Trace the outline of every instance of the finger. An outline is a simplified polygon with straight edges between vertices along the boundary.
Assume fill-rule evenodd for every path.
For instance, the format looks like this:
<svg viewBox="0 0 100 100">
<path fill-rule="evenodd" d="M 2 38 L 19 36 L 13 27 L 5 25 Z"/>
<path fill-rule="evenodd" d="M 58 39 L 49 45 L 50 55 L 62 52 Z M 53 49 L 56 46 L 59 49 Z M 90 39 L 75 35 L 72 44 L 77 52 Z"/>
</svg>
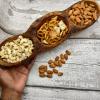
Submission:
<svg viewBox="0 0 100 100">
<path fill-rule="evenodd" d="M 0 67 L 0 85 L 2 85 L 1 82 L 1 75 L 3 71 Z"/>
<path fill-rule="evenodd" d="M 30 64 L 25 66 L 28 70 L 29 71 L 30 71 L 34 63 L 34 59 L 33 62 L 32 60 Z"/>
<path fill-rule="evenodd" d="M 28 71 L 26 67 L 24 66 L 18 66 L 15 70 L 20 73 L 25 74 L 25 75 L 28 74 Z"/>
<path fill-rule="evenodd" d="M 0 77 L 3 71 L 0 67 Z"/>
</svg>

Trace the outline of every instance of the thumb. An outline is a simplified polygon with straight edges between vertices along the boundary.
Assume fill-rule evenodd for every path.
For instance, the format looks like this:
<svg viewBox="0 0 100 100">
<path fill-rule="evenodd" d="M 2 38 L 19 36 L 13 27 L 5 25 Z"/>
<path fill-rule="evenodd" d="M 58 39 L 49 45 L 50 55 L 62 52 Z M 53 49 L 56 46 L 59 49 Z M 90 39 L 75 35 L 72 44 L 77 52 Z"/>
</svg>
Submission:
<svg viewBox="0 0 100 100">
<path fill-rule="evenodd" d="M 0 67 L 0 87 L 1 85 L 1 76 L 3 72 L 3 71 Z"/>
<path fill-rule="evenodd" d="M 0 68 L 0 77 L 3 72 L 3 69 Z"/>
<path fill-rule="evenodd" d="M 30 64 L 25 66 L 28 70 L 29 73 L 34 63 L 34 59 L 33 62 L 32 60 Z"/>
</svg>

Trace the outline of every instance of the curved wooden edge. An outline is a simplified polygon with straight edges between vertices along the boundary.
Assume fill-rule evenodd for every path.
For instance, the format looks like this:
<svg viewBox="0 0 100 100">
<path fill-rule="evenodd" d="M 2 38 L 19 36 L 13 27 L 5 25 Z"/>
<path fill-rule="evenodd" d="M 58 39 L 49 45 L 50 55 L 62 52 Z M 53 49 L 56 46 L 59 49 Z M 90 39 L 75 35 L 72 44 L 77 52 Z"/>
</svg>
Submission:
<svg viewBox="0 0 100 100">
<path fill-rule="evenodd" d="M 63 11 L 59 11 L 51 12 L 39 18 L 35 21 L 33 22 L 29 28 L 25 33 L 26 34 L 31 34 L 31 36 L 33 36 L 39 46 L 39 48 L 40 48 L 38 52 L 42 52 L 47 50 L 50 49 L 51 49 L 59 45 L 60 44 L 69 37 L 71 33 L 73 33 L 77 32 L 82 31 L 82 30 L 87 28 L 96 22 L 97 20 L 94 21 L 92 23 L 85 26 L 80 26 L 76 25 L 69 19 L 68 15 L 68 11 L 76 4 L 81 2 L 85 2 L 94 3 L 96 5 L 98 14 L 97 17 L 97 19 L 99 18 L 100 12 L 99 6 L 95 1 L 91 0 L 84 0 L 77 2 L 70 7 L 66 9 Z M 40 42 L 39 39 L 38 40 L 36 33 L 37 35 L 37 31 L 42 24 L 50 17 L 52 17 L 53 16 L 62 16 L 63 21 L 65 22 L 68 27 L 68 31 L 69 30 L 67 34 L 64 38 L 60 39 L 62 40 L 60 41 L 54 45 L 46 45 Z"/>
<path fill-rule="evenodd" d="M 77 2 L 71 6 L 67 9 L 66 9 L 63 11 L 66 15 L 68 18 L 69 24 L 71 28 L 71 33 L 73 33 L 81 31 L 84 29 L 85 29 L 94 24 L 98 19 L 100 15 L 100 7 L 98 3 L 96 1 L 92 0 L 82 0 L 78 2 Z M 69 10 L 76 4 L 81 3 L 79 2 L 83 2 L 94 3 L 96 5 L 97 13 L 97 20 L 91 21 L 93 22 L 89 24 L 84 26 L 80 26 L 75 24 L 69 19 L 68 14 Z"/>
<path fill-rule="evenodd" d="M 70 32 L 71 28 L 70 28 L 68 20 L 65 14 L 61 11 L 54 11 L 56 12 L 51 12 L 38 19 L 34 22 L 32 24 L 26 32 L 25 34 L 31 34 L 36 42 L 38 43 L 38 47 L 40 48 L 38 52 L 43 52 L 47 50 L 51 49 L 59 45 L 60 44 L 70 36 Z M 46 23 L 44 22 L 50 18 L 50 19 L 55 16 L 57 16 L 62 20 L 63 20 L 68 28 L 68 32 L 65 34 L 67 35 L 55 44 L 53 45 L 46 45 L 42 43 L 41 42 L 38 38 L 37 35 L 37 31 L 41 26 L 43 23 Z"/>
<path fill-rule="evenodd" d="M 20 34 L 21 35 L 16 35 L 8 38 L 0 44 L 0 48 L 1 50 L 1 46 L 5 44 L 7 42 L 9 42 L 13 40 L 17 39 L 18 36 L 22 36 L 26 38 L 29 38 L 31 41 L 32 39 L 32 41 L 34 45 L 34 47 L 32 55 L 26 59 L 21 61 L 22 62 L 13 63 L 9 63 L 5 61 L 2 60 L 2 58 L 0 58 L 0 67 L 4 68 L 5 67 L 13 67 L 23 65 L 30 64 L 31 61 L 34 60 L 37 54 L 37 50 L 36 52 L 37 48 L 36 50 L 36 44 L 35 44 L 33 39 L 30 35 Z"/>
<path fill-rule="evenodd" d="M 71 8 L 73 5 L 72 6 L 67 9 L 66 9 L 63 11 L 59 11 L 51 12 L 47 14 L 42 17 L 38 18 L 37 20 L 33 22 L 29 28 L 25 33 L 21 34 L 22 36 L 30 38 L 32 40 L 35 47 L 33 52 L 31 56 L 26 59 L 22 61 L 17 63 L 13 63 L 13 64 L 2 61 L 2 59 L 0 59 L 0 64 L 2 68 L 2 66 L 5 67 L 3 66 L 7 67 L 11 67 L 21 65 L 28 64 L 35 58 L 38 53 L 46 51 L 55 47 L 59 45 L 60 44 L 69 37 L 71 33 L 74 33 L 82 30 L 92 25 L 95 21 L 94 21 L 90 24 L 86 26 L 81 26 L 83 27 L 78 26 L 73 23 L 72 22 L 68 17 L 68 12 L 70 8 L 71 10 Z M 59 17 L 64 21 L 68 28 L 68 31 L 65 37 L 61 39 L 62 40 L 53 45 L 46 45 L 40 42 L 40 41 L 37 36 L 37 31 L 42 24 L 49 18 L 52 18 L 52 16 L 57 16 Z M 100 14 L 100 10 L 98 4 L 96 2 L 88 0 L 85 0 L 81 1 L 80 1 L 74 4 L 74 5 L 80 2 L 86 1 L 84 2 L 91 2 L 95 4 L 97 8 L 98 14 L 97 19 L 99 18 Z M 2 42 L 0 46 L 3 46 L 1 45 L 5 44 L 6 41 L 10 41 L 14 39 L 16 39 L 17 36 L 20 36 L 18 35 L 16 36 L 14 36 L 7 39 L 3 42 Z"/>
</svg>

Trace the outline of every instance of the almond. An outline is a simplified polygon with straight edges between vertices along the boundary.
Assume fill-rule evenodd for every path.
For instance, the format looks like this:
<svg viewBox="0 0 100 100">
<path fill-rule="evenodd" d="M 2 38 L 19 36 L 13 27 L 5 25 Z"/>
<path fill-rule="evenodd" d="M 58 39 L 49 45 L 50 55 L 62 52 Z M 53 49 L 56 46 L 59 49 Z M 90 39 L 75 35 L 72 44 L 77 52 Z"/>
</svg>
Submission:
<svg viewBox="0 0 100 100">
<path fill-rule="evenodd" d="M 64 59 L 64 55 L 62 54 L 60 54 L 60 58 L 63 59 Z"/>
<path fill-rule="evenodd" d="M 53 74 L 53 71 L 49 70 L 47 70 L 47 74 Z"/>
<path fill-rule="evenodd" d="M 71 15 L 70 18 L 72 21 L 75 19 L 75 16 Z"/>
<path fill-rule="evenodd" d="M 68 59 L 68 55 L 66 54 L 64 54 L 64 58 L 67 60 Z"/>
<path fill-rule="evenodd" d="M 95 19 L 96 21 L 97 17 L 96 10 L 93 14 L 94 21 Z"/>
<path fill-rule="evenodd" d="M 50 66 L 51 68 L 55 68 L 57 66 L 53 63 L 51 63 Z"/>
<path fill-rule="evenodd" d="M 81 13 L 79 12 L 81 11 L 77 10 L 72 13 L 75 15 L 77 15 Z"/>
<path fill-rule="evenodd" d="M 79 24 L 81 21 L 79 17 L 76 17 L 76 20 Z"/>
<path fill-rule="evenodd" d="M 46 77 L 46 75 L 44 74 L 39 74 L 40 77 Z"/>
<path fill-rule="evenodd" d="M 58 72 L 58 76 L 62 76 L 63 74 L 63 72 Z"/>
<path fill-rule="evenodd" d="M 53 63 L 53 60 L 49 60 L 48 63 L 49 64 Z"/>
<path fill-rule="evenodd" d="M 95 7 L 95 5 L 94 4 L 90 4 L 91 7 Z"/>
<path fill-rule="evenodd" d="M 39 71 L 40 74 L 44 74 L 46 72 L 43 70 L 39 70 Z"/>
<path fill-rule="evenodd" d="M 62 63 L 60 59 L 58 62 L 58 66 L 61 67 L 62 67 Z"/>
<path fill-rule="evenodd" d="M 55 59 L 55 61 L 58 61 L 59 60 L 59 56 L 58 55 Z"/>
<path fill-rule="evenodd" d="M 91 16 L 93 14 L 91 12 L 87 12 L 87 14 Z"/>
<path fill-rule="evenodd" d="M 68 14 L 69 16 L 72 15 L 73 11 L 71 10 L 70 9 Z"/>
<path fill-rule="evenodd" d="M 66 49 L 66 54 L 71 55 L 71 52 L 67 50 Z"/>
<path fill-rule="evenodd" d="M 39 68 L 39 70 L 43 70 L 46 71 L 47 70 L 47 66 L 45 65 L 41 65 Z"/>
<path fill-rule="evenodd" d="M 53 71 L 56 75 L 58 72 L 58 70 L 57 69 L 53 69 Z"/>
<path fill-rule="evenodd" d="M 52 78 L 52 74 L 47 74 L 48 79 L 49 78 Z"/>
<path fill-rule="evenodd" d="M 60 60 L 62 64 L 65 64 L 65 61 L 66 60 L 62 59 Z"/>
<path fill-rule="evenodd" d="M 87 25 L 91 23 L 91 20 L 89 20 L 83 24 Z"/>
<path fill-rule="evenodd" d="M 58 61 L 54 61 L 54 65 L 57 66 L 58 66 Z"/>
<path fill-rule="evenodd" d="M 82 25 L 80 26 L 91 24 L 91 23 L 93 20 L 97 20 L 98 15 L 97 17 L 97 11 L 95 5 L 92 3 L 88 3 L 84 1 L 80 1 L 82 2 L 75 4 L 72 8 L 70 12 L 69 10 L 69 15 L 70 19 L 73 23 L 77 25 Z M 84 21 L 87 20 L 89 21 Z"/>
</svg>

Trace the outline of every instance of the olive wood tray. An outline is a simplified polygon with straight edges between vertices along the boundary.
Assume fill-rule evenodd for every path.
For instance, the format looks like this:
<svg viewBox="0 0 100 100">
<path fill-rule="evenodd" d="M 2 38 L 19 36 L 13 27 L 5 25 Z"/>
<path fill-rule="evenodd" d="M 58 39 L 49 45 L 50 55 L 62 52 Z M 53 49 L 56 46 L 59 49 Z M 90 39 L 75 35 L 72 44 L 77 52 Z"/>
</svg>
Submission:
<svg viewBox="0 0 100 100">
<path fill-rule="evenodd" d="M 95 23 L 99 17 L 100 13 L 99 5 L 96 2 L 88 0 L 84 0 L 80 1 L 74 4 L 68 8 L 62 11 L 59 11 L 51 12 L 39 18 L 31 24 L 29 28 L 25 33 L 21 34 L 20 35 L 24 36 L 22 37 L 26 37 L 30 39 L 31 39 L 34 45 L 34 49 L 32 55 L 26 59 L 20 62 L 14 63 L 10 63 L 3 61 L 0 57 L 0 67 L 5 67 L 9 68 L 10 67 L 14 67 L 16 66 L 29 64 L 31 61 L 35 59 L 36 55 L 42 52 L 44 52 L 57 46 L 60 44 L 69 37 L 71 33 L 75 33 L 76 32 L 81 31 Z M 56 44 L 52 45 L 47 45 L 41 42 L 37 36 L 37 31 L 43 24 L 44 23 L 51 18 L 55 16 L 58 16 L 59 19 L 63 20 L 63 22 L 67 25 L 68 29 L 68 30 L 65 36 L 59 41 Z M 85 2 L 94 4 L 96 8 L 97 12 L 97 19 L 92 21 L 90 24 L 82 26 L 74 24 L 70 19 L 68 15 L 69 10 L 76 4 L 80 3 L 81 2 Z M 17 38 L 19 35 L 14 35 L 16 36 L 13 36 L 7 39 L 3 42 L 1 43 L 0 47 L 6 43 L 7 41 L 11 41 Z"/>
</svg>

